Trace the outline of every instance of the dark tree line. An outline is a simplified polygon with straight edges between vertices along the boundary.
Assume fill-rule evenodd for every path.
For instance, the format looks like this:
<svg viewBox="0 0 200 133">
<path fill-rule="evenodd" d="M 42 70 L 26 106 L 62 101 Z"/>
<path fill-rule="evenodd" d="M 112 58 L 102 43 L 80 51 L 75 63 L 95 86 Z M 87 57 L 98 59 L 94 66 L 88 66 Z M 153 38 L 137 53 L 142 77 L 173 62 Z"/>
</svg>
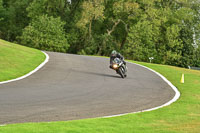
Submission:
<svg viewBox="0 0 200 133">
<path fill-rule="evenodd" d="M 78 54 L 109 55 L 112 50 L 114 49 L 122 53 L 126 58 L 135 60 L 148 62 L 150 57 L 154 57 L 153 63 L 157 63 L 166 64 L 184 67 L 191 66 L 200 66 L 200 1 L 198 0 L 71 0 L 71 3 L 67 0 L 0 0 L 0 38 L 38 49 L 53 51 L 66 52 Z"/>
</svg>

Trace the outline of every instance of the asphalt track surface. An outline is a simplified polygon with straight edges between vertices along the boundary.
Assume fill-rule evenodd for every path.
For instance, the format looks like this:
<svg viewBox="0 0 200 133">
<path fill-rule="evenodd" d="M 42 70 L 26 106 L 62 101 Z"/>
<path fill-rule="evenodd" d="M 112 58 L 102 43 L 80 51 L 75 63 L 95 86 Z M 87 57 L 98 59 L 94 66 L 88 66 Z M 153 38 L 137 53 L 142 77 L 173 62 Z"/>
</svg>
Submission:
<svg viewBox="0 0 200 133">
<path fill-rule="evenodd" d="M 125 80 L 119 77 L 114 70 L 109 69 L 109 59 L 105 58 L 85 56 L 67 54 L 47 52 L 50 58 L 48 63 L 38 71 L 25 79 L 0 85 L 0 124 L 2 124 L 32 122 L 61 121 L 98 117 L 114 115 L 139 111 L 159 106 L 169 101 L 174 97 L 175 93 L 168 84 L 161 79 L 158 75 L 140 66 L 128 63 L 128 76 Z"/>
</svg>

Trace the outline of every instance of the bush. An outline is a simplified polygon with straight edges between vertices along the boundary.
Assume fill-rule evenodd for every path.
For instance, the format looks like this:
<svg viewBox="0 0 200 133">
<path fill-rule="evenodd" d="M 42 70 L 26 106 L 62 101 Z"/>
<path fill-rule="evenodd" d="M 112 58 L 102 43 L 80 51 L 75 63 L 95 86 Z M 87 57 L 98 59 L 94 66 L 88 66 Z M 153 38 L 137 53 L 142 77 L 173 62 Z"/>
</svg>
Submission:
<svg viewBox="0 0 200 133">
<path fill-rule="evenodd" d="M 65 23 L 60 20 L 60 18 L 49 17 L 46 15 L 45 15 L 38 17 L 39 18 L 33 20 L 23 31 L 23 33 L 21 37 L 20 36 L 21 44 L 31 47 L 32 47 L 43 50 L 54 51 L 62 52 L 66 52 L 69 46 L 69 45 L 67 41 L 66 36 L 64 29 L 64 25 Z"/>
</svg>

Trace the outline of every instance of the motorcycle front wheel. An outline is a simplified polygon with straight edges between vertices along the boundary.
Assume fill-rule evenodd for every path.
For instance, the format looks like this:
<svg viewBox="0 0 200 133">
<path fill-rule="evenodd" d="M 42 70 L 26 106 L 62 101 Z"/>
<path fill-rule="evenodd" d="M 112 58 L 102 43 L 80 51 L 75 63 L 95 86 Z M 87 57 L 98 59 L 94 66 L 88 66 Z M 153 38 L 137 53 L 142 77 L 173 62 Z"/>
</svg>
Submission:
<svg viewBox="0 0 200 133">
<path fill-rule="evenodd" d="M 118 72 L 122 78 L 125 78 L 125 76 L 123 72 L 121 66 L 118 70 Z"/>
</svg>

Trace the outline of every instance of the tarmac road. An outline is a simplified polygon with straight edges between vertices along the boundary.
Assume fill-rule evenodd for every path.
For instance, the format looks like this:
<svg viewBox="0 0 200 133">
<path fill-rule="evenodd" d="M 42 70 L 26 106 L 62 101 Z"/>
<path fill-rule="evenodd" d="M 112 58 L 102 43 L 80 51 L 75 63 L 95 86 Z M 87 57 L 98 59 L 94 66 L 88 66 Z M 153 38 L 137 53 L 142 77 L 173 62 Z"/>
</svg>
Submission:
<svg viewBox="0 0 200 133">
<path fill-rule="evenodd" d="M 37 72 L 26 78 L 21 80 L 0 85 L 0 124 L 19 123 L 29 122 L 60 121 L 107 116 L 133 112 L 151 108 L 162 105 L 170 100 L 174 97 L 175 93 L 161 78 L 154 73 L 142 67 L 132 64 L 127 63 L 128 67 L 128 76 L 125 80 L 119 77 L 114 70 L 109 69 L 109 59 L 105 58 L 65 54 L 59 53 L 47 52 L 50 58 L 49 62 Z"/>
</svg>

